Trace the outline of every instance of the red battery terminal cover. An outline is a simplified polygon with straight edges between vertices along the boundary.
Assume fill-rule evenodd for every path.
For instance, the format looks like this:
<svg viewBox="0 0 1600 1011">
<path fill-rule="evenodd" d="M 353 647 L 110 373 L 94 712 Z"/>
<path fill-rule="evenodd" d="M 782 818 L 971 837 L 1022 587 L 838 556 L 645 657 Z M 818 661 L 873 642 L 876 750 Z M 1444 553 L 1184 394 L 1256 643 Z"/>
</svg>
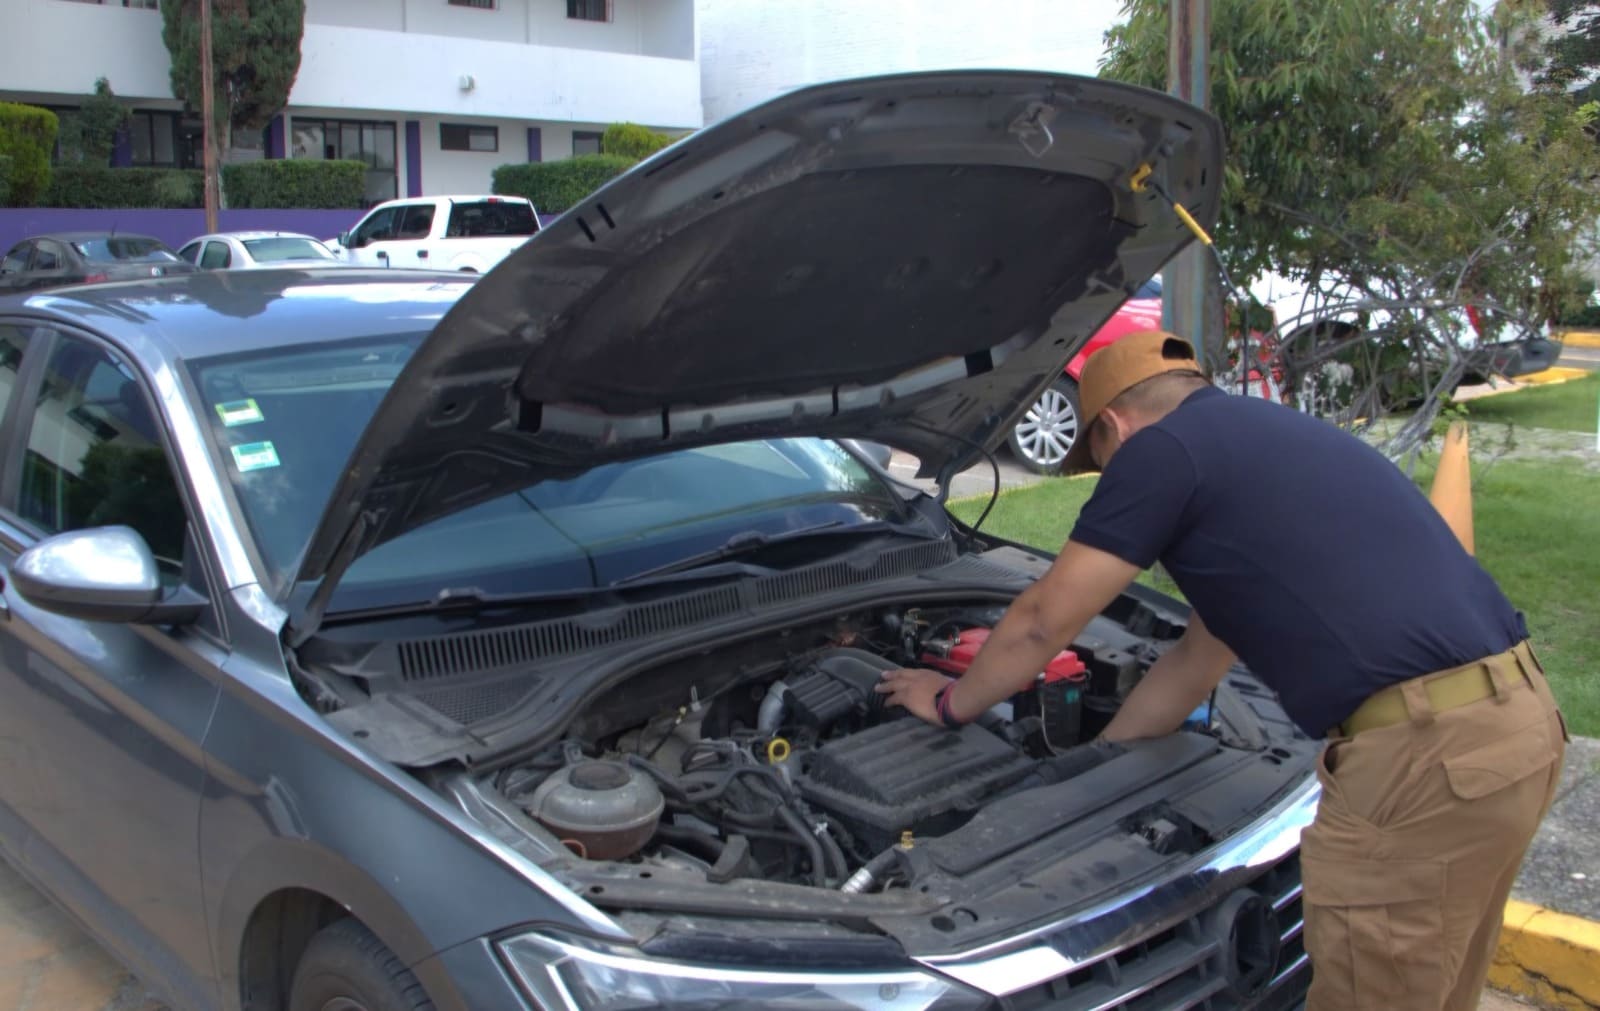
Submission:
<svg viewBox="0 0 1600 1011">
<path fill-rule="evenodd" d="M 990 635 L 990 628 L 970 628 L 960 632 L 956 640 L 932 640 L 927 643 L 920 662 L 931 668 L 959 676 L 965 673 Z M 1087 680 L 1087 669 L 1081 658 L 1072 650 L 1062 650 L 1047 664 L 1041 676 L 1046 684 L 1064 680 L 1083 682 Z"/>
</svg>

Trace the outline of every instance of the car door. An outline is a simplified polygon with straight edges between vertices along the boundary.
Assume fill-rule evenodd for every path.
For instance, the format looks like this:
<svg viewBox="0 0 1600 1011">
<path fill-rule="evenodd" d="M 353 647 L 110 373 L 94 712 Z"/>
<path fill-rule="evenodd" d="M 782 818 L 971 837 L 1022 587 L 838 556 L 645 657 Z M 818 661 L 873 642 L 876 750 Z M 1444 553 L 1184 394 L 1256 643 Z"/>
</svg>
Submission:
<svg viewBox="0 0 1600 1011">
<path fill-rule="evenodd" d="M 10 681 L 8 671 L 25 667 L 26 659 L 17 640 L 0 630 L 0 847 L 11 860 L 20 862 L 29 833 L 25 816 L 33 807 L 33 787 L 39 776 L 38 759 L 33 749 L 33 733 L 19 709 L 13 706 L 2 682 Z M 15 393 L 22 364 L 34 327 L 13 322 L 0 322 L 0 418 L 8 418 L 14 410 Z M 0 513 L 0 555 L 9 561 L 27 540 L 27 534 Z M 8 601 L 0 596 L 0 624 L 7 620 Z M 15 423 L 0 424 L 0 431 L 10 432 Z M 0 453 L 8 444 L 0 441 Z"/>
<path fill-rule="evenodd" d="M 21 859 L 59 901 L 92 927 L 134 971 L 162 985 L 183 1007 L 211 1005 L 216 999 L 199 877 L 199 800 L 205 780 L 201 745 L 218 696 L 216 673 L 228 654 L 216 614 L 178 629 L 71 619 L 34 606 L 7 584 L 0 626 L 0 691 L 8 733 L 26 754 L 32 780 L 19 806 L 30 833 Z M 84 334 L 42 330 L 33 333 L 27 377 L 19 386 L 0 499 L 0 564 L 8 570 L 21 550 L 41 537 L 67 530 L 125 523 L 145 537 L 170 584 L 187 583 L 211 598 L 184 491 L 146 382 L 120 353 Z"/>
<path fill-rule="evenodd" d="M 379 207 L 361 221 L 351 233 L 346 247 L 348 259 L 354 263 L 366 266 L 388 266 L 388 242 L 393 238 L 402 206 Z M 380 259 L 379 253 L 385 254 Z"/>
<path fill-rule="evenodd" d="M 53 240 L 41 239 L 37 241 L 29 269 L 29 282 L 27 286 L 30 290 L 51 288 L 82 280 L 85 275 L 83 271 L 76 269 L 76 261 L 66 248 Z"/>
<path fill-rule="evenodd" d="M 405 267 L 428 267 L 428 257 L 435 206 L 430 202 L 395 205 L 391 228 L 364 247 L 363 253 L 371 258 L 368 262 L 378 266 Z"/>
<path fill-rule="evenodd" d="M 0 261 L 0 294 L 9 294 L 25 290 L 30 280 L 28 269 L 35 243 L 31 240 L 25 240 L 13 246 Z"/>
</svg>

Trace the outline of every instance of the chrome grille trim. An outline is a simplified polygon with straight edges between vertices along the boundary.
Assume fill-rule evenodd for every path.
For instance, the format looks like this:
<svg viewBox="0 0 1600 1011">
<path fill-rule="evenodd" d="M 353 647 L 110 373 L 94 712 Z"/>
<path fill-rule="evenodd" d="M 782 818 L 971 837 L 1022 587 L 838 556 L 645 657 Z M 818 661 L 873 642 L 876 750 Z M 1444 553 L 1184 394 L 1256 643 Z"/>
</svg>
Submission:
<svg viewBox="0 0 1600 1011">
<path fill-rule="evenodd" d="M 1197 856 L 1186 866 L 1138 891 L 1089 908 L 1063 920 L 1002 941 L 963 952 L 917 958 L 918 963 L 997 997 L 1005 997 L 1095 966 L 1181 925 L 1236 889 L 1244 887 L 1297 851 L 1301 833 L 1314 819 L 1321 788 L 1311 776 L 1251 826 Z M 1281 912 L 1301 898 L 1298 880 L 1272 902 L 1274 909 Z M 1116 1007 L 1132 998 L 1122 992 L 1107 1007 Z M 1127 929 L 1129 922 L 1140 924 L 1136 934 Z M 1279 980 L 1293 972 L 1292 968 L 1279 975 Z M 1298 934 L 1298 923 L 1293 923 L 1292 934 Z"/>
</svg>

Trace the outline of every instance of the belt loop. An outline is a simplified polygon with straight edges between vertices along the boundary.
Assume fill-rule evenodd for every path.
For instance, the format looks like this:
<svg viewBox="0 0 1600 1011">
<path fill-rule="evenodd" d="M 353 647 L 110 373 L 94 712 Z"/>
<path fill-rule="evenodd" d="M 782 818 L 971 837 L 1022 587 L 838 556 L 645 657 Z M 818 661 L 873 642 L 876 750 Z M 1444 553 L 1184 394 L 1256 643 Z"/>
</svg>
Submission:
<svg viewBox="0 0 1600 1011">
<path fill-rule="evenodd" d="M 1512 664 L 1517 663 L 1516 657 L 1509 652 L 1489 658 L 1483 662 L 1484 669 L 1492 684 L 1497 705 L 1508 701 L 1510 697 L 1510 690 L 1506 668 Z"/>
<path fill-rule="evenodd" d="M 1421 679 L 1414 678 L 1403 682 L 1399 685 L 1407 713 L 1413 726 L 1421 728 L 1432 725 L 1435 719 L 1435 711 L 1426 692 L 1426 686 Z"/>
</svg>

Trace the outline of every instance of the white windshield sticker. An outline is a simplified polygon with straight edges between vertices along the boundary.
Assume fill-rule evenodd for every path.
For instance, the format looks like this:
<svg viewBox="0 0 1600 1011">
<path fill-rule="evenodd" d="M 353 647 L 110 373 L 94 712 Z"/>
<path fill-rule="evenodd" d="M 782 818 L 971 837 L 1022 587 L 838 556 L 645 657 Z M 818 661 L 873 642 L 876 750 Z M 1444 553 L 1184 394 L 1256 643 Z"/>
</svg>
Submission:
<svg viewBox="0 0 1600 1011">
<path fill-rule="evenodd" d="M 272 441 L 259 442 L 232 446 L 231 451 L 238 469 L 242 473 L 280 466 L 280 461 Z"/>
<path fill-rule="evenodd" d="M 254 398 L 216 404 L 215 409 L 225 427 L 232 427 L 260 422 L 265 419 Z"/>
</svg>

